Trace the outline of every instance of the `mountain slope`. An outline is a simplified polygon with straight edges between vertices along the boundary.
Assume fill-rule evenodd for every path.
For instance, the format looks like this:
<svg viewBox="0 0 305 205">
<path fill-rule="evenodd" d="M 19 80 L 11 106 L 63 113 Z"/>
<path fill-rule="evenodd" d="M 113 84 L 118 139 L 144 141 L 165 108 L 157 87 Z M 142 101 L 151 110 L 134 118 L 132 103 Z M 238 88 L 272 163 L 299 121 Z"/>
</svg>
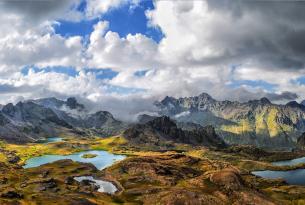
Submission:
<svg viewBox="0 0 305 205">
<path fill-rule="evenodd" d="M 207 126 L 209 127 L 195 129 L 190 131 L 188 130 L 183 130 L 177 127 L 176 123 L 168 117 L 164 116 L 162 117 L 158 117 L 154 119 L 143 124 L 137 124 L 128 129 L 124 131 L 123 135 L 130 143 L 138 146 L 142 146 L 162 148 L 167 148 L 173 146 L 173 143 L 178 143 L 189 144 L 197 146 L 197 145 L 217 147 L 224 147 L 225 145 L 222 139 L 217 136 L 212 126 Z"/>
<path fill-rule="evenodd" d="M 200 96 L 181 98 L 166 97 L 162 101 L 154 103 L 159 109 L 159 115 L 168 115 L 179 121 L 199 123 L 199 124 L 204 125 L 210 124 L 216 127 L 218 133 L 224 138 L 227 143 L 234 144 L 252 144 L 265 147 L 289 147 L 294 146 L 297 138 L 305 129 L 305 106 L 301 105 L 296 102 L 292 102 L 285 105 L 280 105 L 272 104 L 266 97 L 259 100 L 253 100 L 245 103 L 226 101 L 218 101 L 214 99 L 206 93 L 202 93 Z"/>
<path fill-rule="evenodd" d="M 4 106 L 0 113 L 1 118 L 0 135 L 0 139 L 4 139 L 11 142 L 16 142 L 20 143 L 29 141 L 33 141 L 38 138 L 43 137 L 55 136 L 60 132 L 64 130 L 69 130 L 73 127 L 66 122 L 58 117 L 55 112 L 50 109 L 36 104 L 32 102 L 26 102 L 24 103 L 20 102 L 15 105 L 11 104 L 11 103 Z"/>
<path fill-rule="evenodd" d="M 47 99 L 31 100 L 17 103 L 16 106 L 10 103 L 4 106 L 0 112 L 0 139 L 4 139 L 11 142 L 19 143 L 35 141 L 36 139 L 58 135 L 61 133 L 75 133 L 73 134 L 81 133 L 84 135 L 107 136 L 109 135 L 118 134 L 126 125 L 113 117 L 111 113 L 104 111 L 100 111 L 95 113 L 91 113 L 87 111 L 84 105 L 78 103 L 75 98 L 68 98 L 66 102 L 55 98 L 45 98 Z"/>
</svg>

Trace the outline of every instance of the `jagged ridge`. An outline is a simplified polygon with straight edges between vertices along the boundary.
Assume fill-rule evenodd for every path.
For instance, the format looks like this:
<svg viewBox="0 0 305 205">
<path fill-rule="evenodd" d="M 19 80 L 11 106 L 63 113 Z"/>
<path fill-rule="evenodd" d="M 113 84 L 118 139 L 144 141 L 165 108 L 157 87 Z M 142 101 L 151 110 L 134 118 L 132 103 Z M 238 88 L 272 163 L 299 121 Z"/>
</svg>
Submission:
<svg viewBox="0 0 305 205">
<path fill-rule="evenodd" d="M 128 129 L 123 133 L 124 137 L 128 139 L 130 143 L 137 145 L 165 147 L 171 146 L 175 143 L 181 143 L 194 145 L 198 145 L 218 147 L 224 147 L 225 145 L 222 139 L 218 137 L 214 130 L 213 126 L 202 127 L 192 130 L 183 130 L 177 127 L 176 123 L 166 116 L 157 117 L 152 120 L 147 122 L 143 124 L 137 124 Z"/>
<path fill-rule="evenodd" d="M 177 99 L 172 97 L 165 97 L 162 101 L 154 103 L 159 109 L 159 115 L 167 115 L 179 121 L 198 123 L 202 125 L 215 125 L 218 133 L 230 144 L 251 144 L 260 146 L 281 147 L 289 147 L 294 146 L 297 138 L 301 133 L 305 131 L 305 106 L 296 102 L 291 102 L 285 105 L 272 104 L 266 97 L 259 100 L 252 100 L 244 103 L 228 101 L 218 101 L 214 99 L 209 95 L 205 93 L 203 93 L 198 96 L 182 98 Z"/>
<path fill-rule="evenodd" d="M 95 113 L 91 113 L 87 111 L 84 105 L 78 103 L 75 98 L 68 98 L 66 102 L 55 98 L 44 98 L 46 99 L 32 100 L 17 103 L 15 106 L 11 103 L 4 106 L 0 112 L 0 138 L 10 142 L 19 143 L 34 141 L 39 138 L 59 135 L 61 133 L 67 133 L 71 132 L 75 134 L 91 135 L 94 134 L 102 136 L 107 136 L 116 134 L 124 128 L 125 124 L 115 119 L 110 112 L 103 111 L 99 111 Z"/>
</svg>

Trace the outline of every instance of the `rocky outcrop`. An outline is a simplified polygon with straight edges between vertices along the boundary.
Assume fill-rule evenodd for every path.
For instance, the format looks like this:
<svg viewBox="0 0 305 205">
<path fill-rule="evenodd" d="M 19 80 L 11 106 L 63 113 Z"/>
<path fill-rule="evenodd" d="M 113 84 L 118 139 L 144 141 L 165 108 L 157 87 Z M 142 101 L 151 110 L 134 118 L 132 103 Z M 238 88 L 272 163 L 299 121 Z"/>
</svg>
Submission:
<svg viewBox="0 0 305 205">
<path fill-rule="evenodd" d="M 218 136 L 215 132 L 212 126 L 197 129 L 190 131 L 181 129 L 177 127 L 176 123 L 166 116 L 162 116 L 154 119 L 144 124 L 137 124 L 126 130 L 123 134 L 125 138 L 129 140 L 129 142 L 136 145 L 157 146 L 161 147 L 172 146 L 172 143 L 180 143 L 196 145 L 216 147 L 224 147 L 225 143 Z"/>
<path fill-rule="evenodd" d="M 81 110 L 85 109 L 84 105 L 78 103 L 76 99 L 77 98 L 72 97 L 70 98 L 68 98 L 65 104 L 71 109 L 76 109 Z"/>
<path fill-rule="evenodd" d="M 46 204 L 75 205 L 80 204 L 78 205 L 112 204 L 112 200 L 111 197 L 105 194 L 97 192 L 97 187 L 90 183 L 86 184 L 81 184 L 74 180 L 73 178 L 77 176 L 84 176 L 97 174 L 98 170 L 91 164 L 73 162 L 72 160 L 61 160 L 56 162 L 43 165 L 39 167 L 28 169 L 17 168 L 11 165 L 10 166 L 0 163 L 0 204 Z M 99 203 L 93 203 L 97 201 Z"/>
<path fill-rule="evenodd" d="M 137 119 L 140 124 L 144 124 L 148 122 L 153 120 L 159 116 L 153 116 L 146 114 L 141 114 L 143 115 L 139 115 L 137 118 Z"/>
</svg>

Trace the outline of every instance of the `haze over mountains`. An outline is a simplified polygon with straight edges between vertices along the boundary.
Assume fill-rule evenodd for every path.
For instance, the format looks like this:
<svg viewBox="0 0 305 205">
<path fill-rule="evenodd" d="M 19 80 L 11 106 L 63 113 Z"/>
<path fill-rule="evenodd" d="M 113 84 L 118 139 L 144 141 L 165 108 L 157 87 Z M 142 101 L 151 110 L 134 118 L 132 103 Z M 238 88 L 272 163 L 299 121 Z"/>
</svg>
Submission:
<svg viewBox="0 0 305 205">
<path fill-rule="evenodd" d="M 0 114 L 0 138 L 12 142 L 17 142 L 19 143 L 33 141 L 44 137 L 48 137 L 63 134 L 98 136 L 104 137 L 123 133 L 130 138 L 131 133 L 147 137 L 147 131 L 151 133 L 159 132 L 157 139 L 153 136 L 153 140 L 161 141 L 172 137 L 170 133 L 173 131 L 178 141 L 185 141 L 183 135 L 191 135 L 196 136 L 199 134 L 183 132 L 196 132 L 206 126 L 210 125 L 214 127 L 218 135 L 228 144 L 249 144 L 261 147 L 289 148 L 295 146 L 298 138 L 305 130 L 305 107 L 304 102 L 300 103 L 293 101 L 283 105 L 273 104 L 266 98 L 246 102 L 218 101 L 214 99 L 206 93 L 203 93 L 198 96 L 181 98 L 165 97 L 162 101 L 154 103 L 158 111 L 158 116 L 168 116 L 176 122 L 166 118 L 161 121 L 165 123 L 152 129 L 150 122 L 154 120 L 157 116 L 143 115 L 139 117 L 139 126 L 132 123 L 123 122 L 114 118 L 112 114 L 106 111 L 90 112 L 74 98 L 69 98 L 65 101 L 54 98 L 47 98 L 20 102 L 15 105 L 10 103 L 6 105 L 2 106 Z M 161 132 L 157 128 L 169 124 L 172 131 Z M 190 139 L 189 136 L 187 140 L 192 144 L 200 144 L 200 140 Z"/>
<path fill-rule="evenodd" d="M 11 142 L 24 142 L 33 141 L 43 137 L 55 136 L 64 133 L 70 133 L 75 135 L 88 133 L 106 136 L 116 134 L 124 125 L 123 123 L 115 119 L 109 112 L 103 111 L 93 113 L 89 113 L 84 106 L 78 103 L 75 98 L 68 98 L 66 102 L 55 98 L 44 98 L 46 99 L 24 101 L 26 102 L 20 102 L 15 105 L 10 103 L 4 106 L 3 107 L 0 113 L 0 138 L 4 139 Z"/>
</svg>

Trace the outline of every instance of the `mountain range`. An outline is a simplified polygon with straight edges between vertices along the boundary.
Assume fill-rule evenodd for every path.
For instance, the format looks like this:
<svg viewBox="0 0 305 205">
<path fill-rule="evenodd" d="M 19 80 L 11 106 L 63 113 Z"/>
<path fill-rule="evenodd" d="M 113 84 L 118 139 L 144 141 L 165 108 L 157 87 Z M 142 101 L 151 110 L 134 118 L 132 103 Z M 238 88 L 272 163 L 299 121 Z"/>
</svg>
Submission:
<svg viewBox="0 0 305 205">
<path fill-rule="evenodd" d="M 11 103 L 1 106 L 0 111 L 0 139 L 16 143 L 32 142 L 46 137 L 62 135 L 96 136 L 105 137 L 124 133 L 125 137 L 130 139 L 133 142 L 143 142 L 151 140 L 159 143 L 163 141 L 186 142 L 193 145 L 206 144 L 211 141 L 210 136 L 214 136 L 215 140 L 212 144 L 223 144 L 219 141 L 218 136 L 227 144 L 248 144 L 260 147 L 285 148 L 291 148 L 296 146 L 298 139 L 305 131 L 305 103 L 290 102 L 285 105 L 273 104 L 266 98 L 245 102 L 227 101 L 217 101 L 205 92 L 197 96 L 181 98 L 166 97 L 162 100 L 154 103 L 158 111 L 158 116 L 169 116 L 161 120 L 163 124 L 157 121 L 153 121 L 158 117 L 147 115 L 140 115 L 137 124 L 124 122 L 115 119 L 113 115 L 106 111 L 90 112 L 74 98 L 69 98 L 66 100 L 61 100 L 54 98 L 47 98 L 20 102 L 15 105 Z M 209 126 L 215 129 L 216 133 L 211 135 L 203 134 Z M 162 130 L 161 126 L 165 126 L 170 125 L 166 130 Z M 131 135 L 137 135 L 139 138 L 135 140 Z M 200 140 L 200 136 L 205 136 L 205 141 Z"/>
<path fill-rule="evenodd" d="M 94 135 L 105 136 L 114 135 L 124 128 L 125 124 L 115 119 L 114 118 L 111 113 L 105 111 L 101 111 L 93 113 L 87 111 L 84 105 L 78 103 L 75 98 L 69 98 L 65 101 L 59 100 L 55 98 L 44 98 L 46 99 L 32 100 L 17 103 L 15 106 L 11 103 L 3 106 L 0 112 L 0 139 L 4 139 L 9 142 L 19 143 L 35 141 L 41 138 L 60 135 L 61 134 L 86 135 Z"/>
<path fill-rule="evenodd" d="M 285 105 L 273 104 L 266 97 L 259 100 L 252 100 L 247 102 L 225 101 L 217 101 L 205 92 L 197 96 L 181 98 L 177 99 L 172 97 L 166 97 L 161 101 L 155 102 L 155 105 L 158 107 L 159 115 L 166 115 L 180 122 L 188 122 L 197 123 L 201 125 L 213 125 L 216 129 L 217 133 L 229 144 L 249 144 L 261 147 L 283 147 L 281 148 L 293 147 L 296 143 L 298 138 L 305 130 L 305 105 L 304 101 L 300 104 L 295 101 L 290 102 Z"/>
</svg>

